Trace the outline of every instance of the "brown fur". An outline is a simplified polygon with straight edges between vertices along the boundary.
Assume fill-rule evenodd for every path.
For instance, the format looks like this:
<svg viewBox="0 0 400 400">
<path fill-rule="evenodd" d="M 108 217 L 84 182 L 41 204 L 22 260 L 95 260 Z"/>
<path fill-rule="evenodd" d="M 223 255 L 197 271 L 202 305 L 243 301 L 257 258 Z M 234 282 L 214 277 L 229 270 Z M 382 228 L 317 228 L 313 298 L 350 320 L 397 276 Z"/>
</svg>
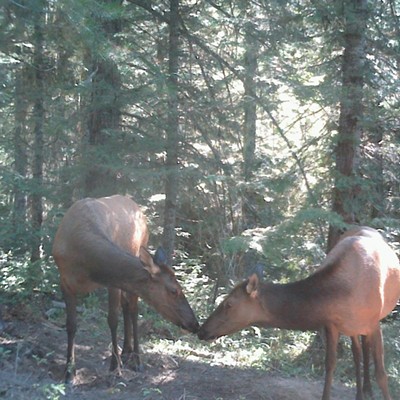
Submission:
<svg viewBox="0 0 400 400">
<path fill-rule="evenodd" d="M 66 213 L 57 231 L 53 245 L 53 255 L 60 273 L 61 288 L 66 302 L 68 343 L 66 375 L 67 382 L 73 378 L 75 371 L 74 340 L 76 329 L 76 311 L 77 295 L 87 293 L 101 286 L 107 286 L 109 293 L 109 304 L 108 321 L 111 331 L 113 351 L 110 369 L 121 367 L 121 360 L 118 353 L 117 332 L 119 306 L 122 306 L 124 321 L 124 338 L 123 355 L 133 355 L 135 367 L 140 369 L 139 346 L 137 330 L 138 296 L 150 304 L 163 316 L 170 321 L 191 331 L 196 331 L 198 327 L 197 321 L 172 270 L 162 263 L 156 264 L 146 248 L 149 236 L 145 217 L 135 202 L 128 197 L 117 195 L 98 199 L 84 199 L 76 202 Z"/>
<path fill-rule="evenodd" d="M 391 399 L 388 389 L 387 378 L 384 367 L 382 337 L 379 322 L 383 318 L 394 308 L 400 295 L 400 270 L 398 258 L 376 230 L 361 227 L 354 229 L 344 235 L 328 255 L 319 269 L 313 274 L 304 280 L 283 285 L 260 282 L 257 276 L 253 275 L 247 280 L 236 287 L 208 318 L 199 331 L 199 338 L 208 340 L 237 331 L 247 326 L 254 325 L 289 329 L 310 330 L 324 329 L 327 336 L 326 371 L 325 385 L 322 400 L 328 400 L 336 361 L 336 348 L 340 333 L 351 337 L 357 377 L 357 400 L 365 399 L 363 392 L 371 393 L 368 365 L 369 361 L 369 350 L 373 352 L 378 383 L 386 400 Z M 363 336 L 364 374 L 364 384 L 362 388 L 360 367 L 361 357 L 360 335 Z"/>
</svg>

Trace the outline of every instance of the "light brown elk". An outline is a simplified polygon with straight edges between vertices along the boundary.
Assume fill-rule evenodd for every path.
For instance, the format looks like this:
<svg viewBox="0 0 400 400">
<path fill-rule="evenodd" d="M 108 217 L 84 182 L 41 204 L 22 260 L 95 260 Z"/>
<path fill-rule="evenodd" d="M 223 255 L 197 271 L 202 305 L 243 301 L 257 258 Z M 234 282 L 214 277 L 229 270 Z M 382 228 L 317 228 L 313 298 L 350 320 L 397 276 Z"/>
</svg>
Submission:
<svg viewBox="0 0 400 400">
<path fill-rule="evenodd" d="M 327 337 L 325 384 L 322 399 L 329 400 L 336 360 L 336 351 L 339 335 L 343 334 L 351 337 L 357 380 L 357 400 L 364 400 L 364 394 L 371 391 L 368 366 L 370 348 L 373 354 L 376 378 L 385 400 L 390 400 L 387 376 L 384 365 L 382 334 L 379 321 L 391 312 L 400 296 L 400 270 L 398 258 L 379 233 L 373 229 L 361 227 L 346 233 L 331 251 L 316 272 L 303 280 L 287 284 L 264 283 L 254 274 L 245 281 L 237 285 L 209 317 L 200 329 L 198 335 L 200 339 L 211 340 L 237 331 L 251 325 L 299 330 L 313 330 L 324 329 Z M 361 348 L 358 336 L 363 336 L 364 370 L 364 387 L 362 387 L 360 366 L 361 358 Z"/>
<path fill-rule="evenodd" d="M 89 198 L 78 201 L 67 211 L 56 233 L 53 245 L 53 255 L 59 270 L 61 288 L 65 300 L 67 317 L 66 324 L 68 340 L 66 372 L 65 376 L 66 382 L 70 382 L 75 374 L 75 357 L 74 344 L 77 322 L 76 314 L 77 296 L 90 292 L 101 286 L 107 287 L 109 292 L 109 302 L 108 319 L 112 340 L 112 355 L 110 369 L 120 368 L 121 360 L 118 350 L 117 336 L 118 314 L 121 303 L 123 311 L 125 336 L 122 354 L 128 357 L 133 354 L 135 364 L 140 370 L 139 346 L 137 328 L 138 306 L 138 296 L 152 306 L 166 319 L 187 330 L 193 332 L 198 331 L 198 322 L 184 295 L 172 269 L 165 264 L 166 258 L 162 250 L 157 250 L 154 259 L 146 249 L 149 236 L 145 217 L 135 202 L 126 196 L 115 195 L 110 197 L 95 199 Z"/>
</svg>

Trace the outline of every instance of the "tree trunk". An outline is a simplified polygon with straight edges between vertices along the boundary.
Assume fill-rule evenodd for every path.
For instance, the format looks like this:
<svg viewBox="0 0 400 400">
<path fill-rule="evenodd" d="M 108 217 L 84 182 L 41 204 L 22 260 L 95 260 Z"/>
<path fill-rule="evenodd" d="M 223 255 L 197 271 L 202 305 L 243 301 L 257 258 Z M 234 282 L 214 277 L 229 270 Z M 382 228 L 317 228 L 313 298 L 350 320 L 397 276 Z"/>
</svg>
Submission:
<svg viewBox="0 0 400 400">
<path fill-rule="evenodd" d="M 14 111 L 15 119 L 15 126 L 13 138 L 14 166 L 14 170 L 15 176 L 13 184 L 13 208 L 12 219 L 13 239 L 19 251 L 26 251 L 27 217 L 27 189 L 26 185 L 27 173 L 27 136 L 27 121 L 28 103 L 25 95 L 26 87 L 26 70 L 22 68 L 16 71 L 15 82 L 15 107 Z"/>
<path fill-rule="evenodd" d="M 168 263 L 172 265 L 172 258 L 175 247 L 175 236 L 176 214 L 177 203 L 179 187 L 179 147 L 180 143 L 179 126 L 178 95 L 178 79 L 179 57 L 179 0 L 170 0 L 170 7 L 169 38 L 169 58 L 167 88 L 168 90 L 168 122 L 166 142 L 166 171 L 165 194 L 166 195 L 164 217 L 163 245 L 168 257 Z"/>
<path fill-rule="evenodd" d="M 374 131 L 369 136 L 369 142 L 372 146 L 372 152 L 373 150 L 372 158 L 374 165 L 372 176 L 374 195 L 373 201 L 371 205 L 371 218 L 378 218 L 384 216 L 385 199 L 388 197 L 385 189 L 384 176 L 384 163 L 382 151 L 382 146 L 384 127 L 379 120 L 374 126 Z M 378 110 L 379 106 L 377 106 Z"/>
<path fill-rule="evenodd" d="M 358 202 L 360 187 L 357 181 L 357 171 L 359 160 L 359 149 L 362 127 L 363 111 L 362 107 L 363 89 L 363 81 L 366 57 L 365 46 L 365 36 L 367 16 L 367 7 L 366 0 L 347 0 L 344 9 L 345 26 L 344 41 L 345 45 L 342 64 L 342 90 L 337 144 L 335 149 L 336 169 L 335 186 L 333 190 L 333 201 L 332 210 L 341 216 L 345 223 L 355 223 L 357 219 L 357 213 L 360 208 Z M 329 230 L 328 245 L 328 250 L 334 246 L 340 235 L 340 227 L 331 225 Z"/>
<path fill-rule="evenodd" d="M 251 185 L 256 167 L 255 157 L 256 143 L 256 128 L 257 112 L 256 101 L 254 97 L 256 93 L 256 79 L 258 55 L 258 50 L 259 46 L 257 41 L 254 37 L 254 30 L 251 22 L 247 22 L 245 26 L 245 46 L 244 65 L 245 69 L 244 86 L 244 114 L 243 137 L 243 163 L 244 161 L 243 171 L 245 186 L 243 193 L 242 207 L 243 221 L 243 229 L 250 229 L 256 227 L 258 218 L 256 206 L 257 200 L 257 194 Z M 249 20 L 252 15 L 248 15 Z"/>
<path fill-rule="evenodd" d="M 97 197 L 113 194 L 117 191 L 116 174 L 110 166 L 110 151 L 109 146 L 113 139 L 113 133 L 120 127 L 120 114 L 119 95 L 121 83 L 118 68 L 112 60 L 97 59 L 92 62 L 92 67 L 95 73 L 92 83 L 92 88 L 86 141 L 85 162 L 87 166 L 86 174 L 84 183 L 86 196 Z"/>
<path fill-rule="evenodd" d="M 42 202 L 43 188 L 43 158 L 44 144 L 43 131 L 45 120 L 44 97 L 44 37 L 43 33 L 44 21 L 43 17 L 44 13 L 44 3 L 35 11 L 34 32 L 34 53 L 33 57 L 34 75 L 34 96 L 33 115 L 34 131 L 33 154 L 32 167 L 33 189 L 30 197 L 33 235 L 32 239 L 31 262 L 34 262 L 40 259 L 41 229 L 43 218 L 43 206 Z"/>
<path fill-rule="evenodd" d="M 84 163 L 86 167 L 84 182 L 84 192 L 86 196 L 97 197 L 113 194 L 117 192 L 117 179 L 115 171 L 110 166 L 112 152 L 109 147 L 113 140 L 113 133 L 119 129 L 121 113 L 120 108 L 120 100 L 121 80 L 118 67 L 112 59 L 105 59 L 103 54 L 98 55 L 90 49 L 90 69 L 93 75 L 89 110 L 87 134 L 84 138 Z M 121 31 L 121 22 L 119 18 L 103 18 L 99 17 L 97 22 L 101 27 L 106 38 L 110 40 L 114 40 L 114 35 Z M 116 5 L 121 5 L 121 0 L 103 0 L 104 3 L 112 3 Z"/>
</svg>

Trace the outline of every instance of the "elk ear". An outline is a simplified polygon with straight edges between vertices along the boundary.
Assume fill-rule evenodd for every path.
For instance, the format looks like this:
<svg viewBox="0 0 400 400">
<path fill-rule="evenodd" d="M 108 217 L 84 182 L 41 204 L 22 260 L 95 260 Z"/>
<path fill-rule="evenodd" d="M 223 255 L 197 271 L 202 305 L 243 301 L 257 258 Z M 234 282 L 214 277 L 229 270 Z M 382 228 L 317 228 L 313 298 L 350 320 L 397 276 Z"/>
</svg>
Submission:
<svg viewBox="0 0 400 400">
<path fill-rule="evenodd" d="M 254 272 L 258 277 L 261 282 L 263 280 L 263 276 L 264 270 L 265 269 L 263 264 L 259 263 L 257 263 L 254 268 Z"/>
<path fill-rule="evenodd" d="M 162 247 L 158 247 L 154 256 L 154 262 L 158 265 L 166 265 L 167 263 L 167 256 L 165 251 Z"/>
<path fill-rule="evenodd" d="M 257 297 L 259 284 L 259 279 L 256 273 L 253 273 L 248 279 L 248 281 L 246 287 L 246 291 L 248 294 L 249 295 L 254 298 Z"/>
<path fill-rule="evenodd" d="M 141 247 L 140 250 L 139 257 L 144 266 L 145 269 L 149 272 L 151 276 L 155 276 L 156 274 L 160 272 L 160 268 L 156 265 L 150 253 L 143 247 Z"/>
</svg>

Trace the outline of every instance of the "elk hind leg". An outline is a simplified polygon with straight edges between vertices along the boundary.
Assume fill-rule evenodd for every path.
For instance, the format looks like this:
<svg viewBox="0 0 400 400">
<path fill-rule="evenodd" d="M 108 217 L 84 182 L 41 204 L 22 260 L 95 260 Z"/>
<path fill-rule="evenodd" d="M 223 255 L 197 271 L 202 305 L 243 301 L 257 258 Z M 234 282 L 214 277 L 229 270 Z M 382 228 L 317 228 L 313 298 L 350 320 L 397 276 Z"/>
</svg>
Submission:
<svg viewBox="0 0 400 400">
<path fill-rule="evenodd" d="M 371 341 L 371 337 L 369 336 L 362 336 L 362 340 L 363 362 L 364 369 L 363 386 L 363 391 L 364 395 L 371 398 L 373 397 L 371 381 L 370 376 L 370 357 Z"/>
<path fill-rule="evenodd" d="M 361 365 L 362 350 L 360 342 L 358 336 L 352 336 L 351 338 L 352 346 L 352 350 L 355 367 L 356 377 L 356 387 L 357 389 L 356 400 L 364 400 L 364 398 L 362 388 Z"/>
<path fill-rule="evenodd" d="M 383 339 L 381 329 L 379 325 L 372 335 L 372 349 L 375 367 L 375 374 L 378 385 L 382 392 L 383 396 L 385 400 L 391 400 L 388 385 L 388 379 L 384 364 L 384 352 Z"/>
<path fill-rule="evenodd" d="M 118 317 L 120 306 L 121 290 L 114 288 L 108 288 L 108 324 L 110 329 L 112 344 L 112 352 L 110 366 L 110 371 L 118 370 L 117 371 L 119 374 L 122 367 L 122 362 L 119 354 L 118 339 L 117 335 L 118 323 Z"/>
</svg>

